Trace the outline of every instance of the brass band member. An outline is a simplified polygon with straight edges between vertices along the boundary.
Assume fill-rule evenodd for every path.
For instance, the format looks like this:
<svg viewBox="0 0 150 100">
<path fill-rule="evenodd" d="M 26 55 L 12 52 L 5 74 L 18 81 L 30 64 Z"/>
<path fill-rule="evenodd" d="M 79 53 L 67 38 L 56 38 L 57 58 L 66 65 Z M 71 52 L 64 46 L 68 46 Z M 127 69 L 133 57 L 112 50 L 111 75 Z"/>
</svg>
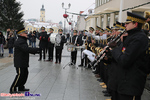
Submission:
<svg viewBox="0 0 150 100">
<path fill-rule="evenodd" d="M 41 48 L 40 57 L 38 61 L 41 61 L 42 57 L 42 50 L 43 52 L 43 59 L 45 62 L 45 55 L 47 46 L 48 40 L 47 32 L 45 31 L 45 27 L 41 27 L 41 33 L 39 33 L 39 38 L 40 42 L 39 43 L 39 47 Z"/>
<path fill-rule="evenodd" d="M 91 52 L 91 47 L 89 46 L 91 42 L 92 44 L 92 35 L 94 35 L 94 28 L 93 27 L 89 27 L 89 33 L 88 33 L 86 42 L 88 45 L 87 46 L 87 50 L 90 50 Z M 87 59 L 87 55 L 85 55 L 85 59 L 87 63 L 85 63 L 89 65 L 88 66 L 87 65 L 83 66 L 86 68 L 91 68 L 90 64 L 89 64 L 90 62 L 91 61 Z"/>
<path fill-rule="evenodd" d="M 56 49 L 55 53 L 56 61 L 55 63 L 56 65 L 59 61 L 59 65 L 61 62 L 61 57 L 64 44 L 66 41 L 65 36 L 63 34 L 62 36 L 63 30 L 61 29 L 58 30 L 59 34 L 60 36 L 61 34 L 61 41 L 58 45 L 58 43 L 55 44 L 55 51 Z"/>
<path fill-rule="evenodd" d="M 46 61 L 51 61 L 52 62 L 53 61 L 53 57 L 54 45 L 50 40 L 48 43 L 48 60 Z M 50 28 L 50 34 L 47 36 L 51 37 L 49 36 L 53 33 L 54 29 L 52 28 Z"/>
<path fill-rule="evenodd" d="M 113 58 L 117 63 L 119 67 L 118 67 L 117 88 L 117 95 L 118 100 L 141 100 L 141 96 L 143 92 L 145 85 L 147 74 L 147 69 L 146 71 L 147 65 L 146 67 L 147 60 L 146 55 L 146 51 L 148 47 L 148 39 L 146 35 L 141 29 L 142 29 L 142 25 L 146 22 L 146 18 L 143 17 L 139 15 L 129 12 L 127 12 L 127 18 L 125 26 L 127 31 L 128 35 L 123 41 L 123 45 L 121 47 L 122 49 L 119 47 L 114 48 L 111 52 Z"/>
<path fill-rule="evenodd" d="M 70 38 L 70 43 L 74 45 L 75 46 L 79 46 L 79 40 L 77 35 L 78 31 L 76 30 L 74 30 L 73 33 L 73 37 Z M 77 54 L 77 50 L 75 48 L 75 51 L 72 51 L 71 54 L 71 65 L 75 65 L 76 63 Z"/>
<path fill-rule="evenodd" d="M 85 42 L 87 37 L 87 32 L 89 31 L 85 30 L 84 29 L 82 39 L 81 39 L 83 42 L 84 47 L 85 46 Z M 86 58 L 82 57 L 83 56 L 82 53 L 83 49 L 81 49 L 81 60 L 81 64 L 77 66 L 82 67 L 83 66 L 84 60 Z M 85 66 L 87 62 L 85 60 Z"/>
</svg>

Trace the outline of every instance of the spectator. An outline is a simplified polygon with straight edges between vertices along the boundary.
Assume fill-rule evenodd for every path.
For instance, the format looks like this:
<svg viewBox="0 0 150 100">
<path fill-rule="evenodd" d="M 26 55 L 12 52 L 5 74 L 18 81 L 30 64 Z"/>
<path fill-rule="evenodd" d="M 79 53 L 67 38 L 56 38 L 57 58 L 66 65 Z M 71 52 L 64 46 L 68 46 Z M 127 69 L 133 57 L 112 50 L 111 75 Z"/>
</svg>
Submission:
<svg viewBox="0 0 150 100">
<path fill-rule="evenodd" d="M 32 31 L 30 31 L 28 35 L 29 42 L 29 46 L 31 46 L 31 37 Z"/>
<path fill-rule="evenodd" d="M 0 57 L 3 57 L 4 53 L 4 49 L 3 45 L 5 44 L 5 37 L 4 37 L 2 32 L 0 30 Z"/>
<path fill-rule="evenodd" d="M 31 42 L 32 48 L 36 48 L 36 31 L 32 31 L 34 32 L 32 33 L 30 38 Z"/>
<path fill-rule="evenodd" d="M 7 38 L 8 43 L 9 55 L 8 57 L 13 57 L 13 50 L 15 38 L 13 32 L 14 31 L 10 31 L 10 32 Z"/>
</svg>

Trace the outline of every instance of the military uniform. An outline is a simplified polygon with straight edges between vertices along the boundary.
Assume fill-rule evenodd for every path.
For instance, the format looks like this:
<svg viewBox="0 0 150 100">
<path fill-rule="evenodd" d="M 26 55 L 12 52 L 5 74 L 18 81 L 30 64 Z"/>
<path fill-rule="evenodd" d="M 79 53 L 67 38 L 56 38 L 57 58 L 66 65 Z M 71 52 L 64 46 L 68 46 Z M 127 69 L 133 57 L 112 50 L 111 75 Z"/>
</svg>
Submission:
<svg viewBox="0 0 150 100">
<path fill-rule="evenodd" d="M 118 47 L 115 48 L 111 51 L 112 55 L 112 56 L 118 64 L 119 67 L 118 72 L 118 84 L 117 91 L 119 100 L 141 100 L 141 96 L 143 92 L 147 75 L 146 72 L 146 67 L 145 63 L 147 63 L 146 56 L 146 51 L 148 47 L 148 39 L 146 35 L 140 28 L 137 27 L 129 30 L 127 30 L 128 36 L 124 39 L 122 47 L 121 46 L 122 50 Z M 145 23 L 146 19 L 143 17 L 133 13 L 127 12 L 127 24 L 133 22 L 137 22 L 138 24 L 139 25 Z"/>
<path fill-rule="evenodd" d="M 18 35 L 18 39 L 15 41 L 14 46 L 15 47 L 14 52 L 14 67 L 16 68 L 16 72 L 17 74 L 12 84 L 10 89 L 10 93 L 17 93 L 19 91 L 29 91 L 29 89 L 26 89 L 25 86 L 24 86 L 27 80 L 28 76 L 29 58 L 29 53 L 36 54 L 34 53 L 39 53 L 40 51 L 40 49 L 38 48 L 32 48 L 28 47 L 27 40 L 27 38 L 22 36 Z M 16 33 L 18 34 L 22 33 L 25 34 L 25 30 L 24 28 L 20 30 Z M 17 92 L 17 88 L 18 86 L 18 90 Z"/>
<path fill-rule="evenodd" d="M 47 46 L 48 50 L 48 60 L 46 61 L 51 61 L 52 62 L 53 61 L 53 57 L 54 45 L 51 41 L 49 41 Z M 50 38 L 51 34 L 53 34 L 54 29 L 52 28 L 50 28 L 51 33 L 48 35 Z"/>
<path fill-rule="evenodd" d="M 86 30 L 83 31 L 83 36 L 78 39 L 81 41 L 82 44 L 80 44 L 81 47 L 83 45 L 85 44 L 85 41 L 87 37 L 87 32 L 89 32 Z M 81 49 L 81 64 L 77 66 L 82 67 L 84 62 L 85 62 L 85 66 L 87 62 L 86 61 L 84 61 L 85 58 L 82 58 L 82 53 L 84 49 Z M 81 40 L 82 40 L 82 41 Z"/>
<path fill-rule="evenodd" d="M 43 58 L 45 61 L 45 55 L 47 47 L 48 41 L 48 37 L 47 32 L 41 32 L 40 34 L 39 32 L 39 37 L 40 43 L 39 41 L 39 46 L 41 49 L 39 61 L 41 61 L 42 57 L 42 50 L 43 52 Z M 41 30 L 45 30 L 45 27 L 41 27 Z"/>
<path fill-rule="evenodd" d="M 72 35 L 74 36 L 70 39 L 70 43 L 76 46 L 77 46 L 78 43 L 79 45 L 79 40 L 77 35 Z M 77 52 L 76 48 L 74 52 L 73 50 L 71 53 L 71 62 L 74 64 L 76 64 Z M 77 33 L 77 30 L 72 31 L 75 33 Z"/>
<path fill-rule="evenodd" d="M 61 42 L 59 44 L 55 44 L 55 51 L 56 49 L 55 54 L 56 62 L 54 63 L 58 63 L 58 60 L 60 64 L 61 62 L 61 57 L 64 44 L 65 42 L 66 44 L 66 40 L 64 35 L 60 34 L 61 36 Z M 57 30 L 60 32 L 63 32 L 63 30 L 61 29 Z M 59 34 L 59 33 L 58 32 L 58 34 Z"/>
</svg>

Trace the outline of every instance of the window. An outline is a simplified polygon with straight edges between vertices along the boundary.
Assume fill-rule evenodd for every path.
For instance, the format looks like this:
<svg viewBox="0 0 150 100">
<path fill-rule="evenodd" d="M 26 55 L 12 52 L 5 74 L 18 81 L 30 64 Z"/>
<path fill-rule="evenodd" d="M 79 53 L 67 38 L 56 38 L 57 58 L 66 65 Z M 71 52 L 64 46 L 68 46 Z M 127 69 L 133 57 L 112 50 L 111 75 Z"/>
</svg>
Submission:
<svg viewBox="0 0 150 100">
<path fill-rule="evenodd" d="M 101 28 L 103 28 L 104 17 L 102 15 L 101 20 Z"/>
<path fill-rule="evenodd" d="M 42 20 L 43 22 L 43 17 Z"/>
<path fill-rule="evenodd" d="M 110 14 L 108 14 L 107 17 L 107 26 L 110 26 Z"/>
</svg>

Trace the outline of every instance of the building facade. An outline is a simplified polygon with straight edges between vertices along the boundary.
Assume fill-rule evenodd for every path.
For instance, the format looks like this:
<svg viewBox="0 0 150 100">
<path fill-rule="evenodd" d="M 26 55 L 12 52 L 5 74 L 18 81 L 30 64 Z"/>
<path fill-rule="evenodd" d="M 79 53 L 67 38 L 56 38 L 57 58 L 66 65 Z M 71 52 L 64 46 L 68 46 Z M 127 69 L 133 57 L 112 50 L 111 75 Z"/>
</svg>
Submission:
<svg viewBox="0 0 150 100">
<path fill-rule="evenodd" d="M 141 15 L 144 16 L 144 12 L 146 11 L 150 11 L 150 4 L 145 5 L 143 6 L 139 6 L 145 3 L 149 2 L 149 0 L 95 0 L 95 8 L 93 16 L 95 18 L 95 22 L 93 26 L 96 26 L 97 25 L 103 28 L 106 28 L 106 26 L 111 26 L 109 27 L 113 26 L 113 23 L 117 22 L 115 21 L 125 22 L 127 15 L 127 11 L 133 12 Z M 119 13 L 119 12 L 122 7 L 122 13 Z"/>
<path fill-rule="evenodd" d="M 42 8 L 40 10 L 40 22 L 45 22 L 45 12 L 44 5 L 42 5 Z"/>
<path fill-rule="evenodd" d="M 45 12 L 44 5 L 42 5 L 42 8 L 40 10 L 40 21 L 38 21 L 38 20 L 33 18 L 31 19 L 25 20 L 25 21 L 24 25 L 26 30 L 28 30 L 28 32 L 33 31 L 35 30 L 40 32 L 41 31 L 41 27 L 45 27 L 45 31 L 49 32 L 49 29 L 52 28 L 54 29 L 54 33 L 58 33 L 58 29 L 62 28 L 62 22 L 61 21 L 58 23 L 53 23 L 50 21 L 51 22 L 47 21 L 46 23 L 45 16 Z"/>
</svg>

